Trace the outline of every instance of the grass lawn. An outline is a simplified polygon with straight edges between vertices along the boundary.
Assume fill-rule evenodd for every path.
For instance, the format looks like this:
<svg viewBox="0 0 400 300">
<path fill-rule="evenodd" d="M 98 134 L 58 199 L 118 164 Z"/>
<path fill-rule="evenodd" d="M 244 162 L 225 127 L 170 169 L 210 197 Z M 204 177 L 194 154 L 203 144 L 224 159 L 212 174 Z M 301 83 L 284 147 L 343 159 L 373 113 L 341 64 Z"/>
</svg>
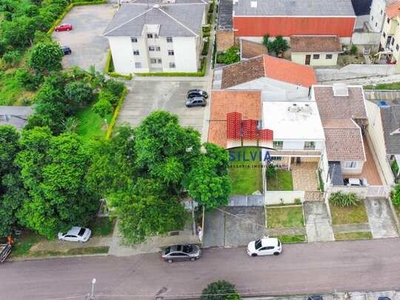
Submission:
<svg viewBox="0 0 400 300">
<path fill-rule="evenodd" d="M 77 133 L 81 136 L 86 140 L 104 138 L 106 134 L 105 126 L 105 122 L 100 116 L 96 114 L 92 111 L 91 107 L 86 107 L 81 110 L 76 116 L 79 121 Z M 106 117 L 107 121 L 109 125 L 112 117 L 112 113 Z"/>
<path fill-rule="evenodd" d="M 10 70 L 0 75 L 0 91 L 1 89 L 0 98 L 0 106 L 5 105 L 5 106 L 10 105 L 30 105 L 23 103 L 23 99 L 28 99 L 32 97 L 32 93 L 27 91 L 23 88 L 21 86 L 14 78 L 14 71 Z"/>
<path fill-rule="evenodd" d="M 389 83 L 377 84 L 375 87 L 376 90 L 399 90 L 400 88 L 400 82 L 392 82 L 394 83 Z M 373 89 L 375 88 L 371 85 L 367 85 L 363 87 L 366 89 Z"/>
<path fill-rule="evenodd" d="M 292 191 L 293 189 L 293 181 L 291 172 L 286 170 L 276 170 L 276 174 L 274 177 L 268 178 L 267 179 L 267 190 L 270 191 Z"/>
<path fill-rule="evenodd" d="M 248 161 L 238 160 L 236 161 L 230 162 L 229 175 L 231 179 L 232 184 L 232 188 L 231 195 L 249 195 L 258 190 L 262 192 L 262 171 L 260 162 L 258 160 L 254 161 Z M 231 151 L 236 153 L 245 154 L 247 158 L 251 158 L 251 153 L 255 154 L 261 151 L 257 148 L 245 147 L 247 148 L 243 148 L 232 150 Z"/>
<path fill-rule="evenodd" d="M 276 237 L 279 238 L 282 243 L 301 243 L 306 241 L 305 236 L 306 235 L 281 235 Z"/>
<path fill-rule="evenodd" d="M 289 228 L 304 227 L 304 224 L 302 208 L 300 205 L 295 207 L 291 206 L 292 207 L 281 207 L 277 208 L 271 207 L 266 207 L 267 221 L 267 228 Z"/>
<path fill-rule="evenodd" d="M 33 232 L 27 231 L 28 230 L 23 230 L 21 236 L 17 239 L 15 239 L 11 254 L 11 257 L 21 257 L 28 256 L 30 250 L 32 246 L 41 241 L 46 240 L 47 239 Z"/>
<path fill-rule="evenodd" d="M 357 240 L 372 239 L 372 233 L 370 232 L 352 232 L 350 233 L 338 233 L 334 234 L 335 238 L 335 240 L 339 241 L 344 240 Z"/>
<path fill-rule="evenodd" d="M 363 202 L 360 202 L 360 204 L 356 206 L 346 207 L 338 207 L 334 205 L 330 204 L 330 208 L 332 217 L 332 224 L 335 225 L 346 224 L 350 224 L 367 223 L 368 219 L 365 207 Z"/>
<path fill-rule="evenodd" d="M 36 251 L 29 254 L 29 257 L 39 257 L 54 256 L 75 255 L 101 254 L 108 253 L 109 249 L 109 246 L 102 246 L 100 247 L 92 247 L 80 248 L 70 249 L 67 251 Z"/>
<path fill-rule="evenodd" d="M 112 235 L 116 220 L 115 218 L 101 217 L 102 218 L 98 217 L 89 225 L 89 227 L 92 231 L 92 235 L 95 236 L 108 236 Z"/>
</svg>

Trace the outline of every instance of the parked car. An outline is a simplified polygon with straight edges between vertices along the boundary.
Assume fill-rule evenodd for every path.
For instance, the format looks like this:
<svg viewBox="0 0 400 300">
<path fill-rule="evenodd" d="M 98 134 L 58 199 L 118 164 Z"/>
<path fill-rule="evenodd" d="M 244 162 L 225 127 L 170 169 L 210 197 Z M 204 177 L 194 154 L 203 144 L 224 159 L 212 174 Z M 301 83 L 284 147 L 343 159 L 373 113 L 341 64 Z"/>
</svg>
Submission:
<svg viewBox="0 0 400 300">
<path fill-rule="evenodd" d="M 253 257 L 257 256 L 272 255 L 279 255 L 282 251 L 282 245 L 279 239 L 275 238 L 264 237 L 264 238 L 253 241 L 248 244 L 247 251 L 248 255 Z"/>
<path fill-rule="evenodd" d="M 178 261 L 189 260 L 193 261 L 199 259 L 202 253 L 201 249 L 196 245 L 188 244 L 186 245 L 175 245 L 167 247 L 166 248 L 162 250 L 162 258 L 166 261 L 170 263 L 174 261 Z"/>
<path fill-rule="evenodd" d="M 198 97 L 203 97 L 207 99 L 208 97 L 207 91 L 206 93 L 205 91 L 198 89 L 193 89 L 189 90 L 187 94 L 187 98 Z"/>
<path fill-rule="evenodd" d="M 344 185 L 349 186 L 368 186 L 368 183 L 366 178 L 344 178 Z"/>
<path fill-rule="evenodd" d="M 73 26 L 71 24 L 63 23 L 65 24 L 61 24 L 55 27 L 55 31 L 57 32 L 62 31 L 69 31 L 73 29 Z"/>
<path fill-rule="evenodd" d="M 62 50 L 64 55 L 68 55 L 72 54 L 72 49 L 71 51 L 70 47 L 66 46 L 62 46 L 61 49 Z"/>
<path fill-rule="evenodd" d="M 314 296 L 309 296 L 307 300 L 323 300 L 323 297 L 318 295 L 312 295 Z"/>
<path fill-rule="evenodd" d="M 391 298 L 384 296 L 380 296 L 382 297 L 378 297 L 378 300 L 391 300 Z"/>
<path fill-rule="evenodd" d="M 186 107 L 191 107 L 200 106 L 205 107 L 206 105 L 206 99 L 203 97 L 194 97 L 190 98 L 189 96 L 186 101 Z"/>
<path fill-rule="evenodd" d="M 87 228 L 79 227 L 72 227 L 68 232 L 64 233 L 60 232 L 59 234 L 58 232 L 58 239 L 63 241 L 80 242 L 87 242 L 89 239 L 91 235 L 91 230 Z"/>
</svg>

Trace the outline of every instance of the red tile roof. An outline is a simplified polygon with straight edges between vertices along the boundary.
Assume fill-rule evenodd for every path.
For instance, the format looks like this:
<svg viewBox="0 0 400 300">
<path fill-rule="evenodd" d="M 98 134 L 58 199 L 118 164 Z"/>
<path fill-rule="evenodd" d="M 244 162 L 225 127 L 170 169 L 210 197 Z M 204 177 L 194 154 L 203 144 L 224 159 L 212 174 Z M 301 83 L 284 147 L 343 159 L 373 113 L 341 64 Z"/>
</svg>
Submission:
<svg viewBox="0 0 400 300">
<path fill-rule="evenodd" d="M 387 7 L 386 12 L 387 15 L 390 19 L 396 16 L 400 17 L 400 1 L 398 1 Z"/>
<path fill-rule="evenodd" d="M 274 57 L 267 55 L 263 55 L 225 67 L 222 70 L 222 77 L 221 88 L 224 89 L 244 83 L 260 78 L 266 77 L 280 81 L 308 87 L 318 82 L 313 68 L 312 67 L 299 64 L 283 59 Z"/>
<path fill-rule="evenodd" d="M 261 91 L 253 91 L 223 90 L 221 91 L 212 91 L 210 102 L 211 107 L 209 127 L 208 141 L 223 147 L 227 147 L 227 113 L 237 112 L 242 114 L 242 120 L 250 119 L 259 120 L 261 117 Z"/>
<path fill-rule="evenodd" d="M 291 36 L 290 39 L 290 49 L 292 53 L 295 52 L 330 52 L 328 53 L 342 52 L 342 47 L 338 36 Z"/>
<path fill-rule="evenodd" d="M 326 148 L 328 161 L 365 161 L 366 159 L 361 129 L 358 127 L 356 128 L 324 128 L 325 135 L 326 141 Z"/>
</svg>

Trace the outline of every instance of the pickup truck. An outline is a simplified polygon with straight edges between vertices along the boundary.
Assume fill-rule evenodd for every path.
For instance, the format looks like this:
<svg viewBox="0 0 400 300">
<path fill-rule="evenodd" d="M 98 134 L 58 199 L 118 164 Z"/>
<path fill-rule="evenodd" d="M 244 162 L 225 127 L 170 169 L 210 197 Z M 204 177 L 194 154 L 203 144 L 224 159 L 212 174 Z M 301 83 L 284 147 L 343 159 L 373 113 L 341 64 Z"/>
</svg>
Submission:
<svg viewBox="0 0 400 300">
<path fill-rule="evenodd" d="M 8 244 L 0 244 L 0 263 L 3 263 L 9 255 L 11 253 L 12 247 L 11 245 L 7 243 Z"/>
</svg>

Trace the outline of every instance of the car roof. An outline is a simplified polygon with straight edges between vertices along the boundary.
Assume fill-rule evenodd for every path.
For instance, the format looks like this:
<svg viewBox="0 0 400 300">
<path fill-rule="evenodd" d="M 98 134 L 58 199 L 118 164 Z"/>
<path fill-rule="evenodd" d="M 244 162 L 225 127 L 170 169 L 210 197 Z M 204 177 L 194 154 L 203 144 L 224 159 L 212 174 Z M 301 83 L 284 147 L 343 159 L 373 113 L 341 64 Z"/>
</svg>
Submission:
<svg viewBox="0 0 400 300">
<path fill-rule="evenodd" d="M 276 246 L 278 243 L 278 239 L 276 238 L 263 238 L 262 240 L 261 238 L 262 245 L 263 247 L 268 246 Z"/>
<path fill-rule="evenodd" d="M 67 233 L 68 234 L 72 234 L 77 235 L 81 229 L 81 227 L 77 227 L 75 226 L 71 228 Z"/>
</svg>

